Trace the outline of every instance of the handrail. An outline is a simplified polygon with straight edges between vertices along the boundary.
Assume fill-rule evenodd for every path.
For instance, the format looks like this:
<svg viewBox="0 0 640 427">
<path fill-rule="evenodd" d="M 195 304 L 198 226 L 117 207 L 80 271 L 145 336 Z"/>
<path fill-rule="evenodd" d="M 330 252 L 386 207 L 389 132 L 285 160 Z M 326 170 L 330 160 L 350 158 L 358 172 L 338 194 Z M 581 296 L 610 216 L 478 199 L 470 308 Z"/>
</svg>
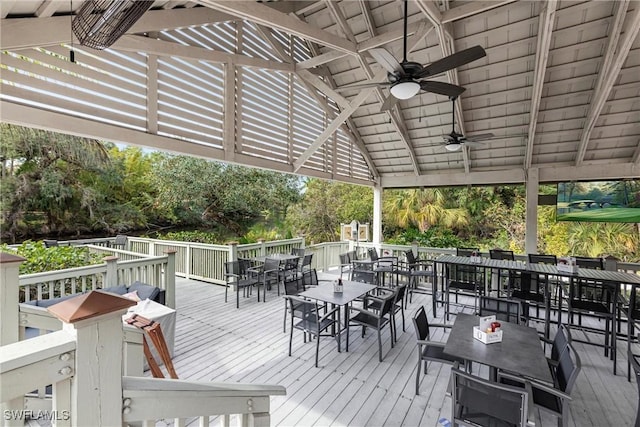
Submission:
<svg viewBox="0 0 640 427">
<path fill-rule="evenodd" d="M 165 418 L 175 418 L 202 417 L 200 425 L 209 425 L 208 416 L 239 414 L 243 417 L 253 418 L 252 425 L 269 425 L 270 396 L 285 395 L 286 391 L 285 387 L 278 385 L 263 385 L 249 384 L 196 382 L 179 380 L 136 377 L 124 376 L 123 381 L 123 423 L 158 420 Z"/>
<path fill-rule="evenodd" d="M 8 402 L 44 385 L 56 383 L 73 377 L 76 342 L 75 336 L 67 331 L 62 330 L 30 339 L 26 341 L 21 341 L 3 346 L 0 355 L 0 402 Z"/>
</svg>

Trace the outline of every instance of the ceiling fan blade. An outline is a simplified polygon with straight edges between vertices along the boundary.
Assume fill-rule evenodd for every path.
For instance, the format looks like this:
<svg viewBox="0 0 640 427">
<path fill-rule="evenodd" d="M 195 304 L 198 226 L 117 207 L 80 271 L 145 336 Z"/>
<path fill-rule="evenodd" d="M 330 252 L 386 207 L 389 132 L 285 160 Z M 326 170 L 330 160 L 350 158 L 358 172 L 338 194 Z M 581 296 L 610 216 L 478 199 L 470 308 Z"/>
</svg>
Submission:
<svg viewBox="0 0 640 427">
<path fill-rule="evenodd" d="M 334 89 L 336 92 L 340 92 L 355 89 L 360 89 L 374 87 L 382 87 L 391 85 L 391 83 L 389 82 L 363 82 L 363 83 L 341 86 L 342 87 L 337 87 Z"/>
<path fill-rule="evenodd" d="M 419 81 L 421 89 L 425 91 L 443 95 L 453 98 L 457 97 L 465 91 L 466 89 L 463 87 L 443 82 L 435 81 Z"/>
<path fill-rule="evenodd" d="M 383 48 L 373 48 L 368 51 L 373 58 L 386 70 L 390 73 L 403 73 L 404 71 L 401 65 L 393 55 Z"/>
<path fill-rule="evenodd" d="M 484 142 L 476 141 L 472 141 L 466 140 L 468 141 L 462 141 L 462 142 L 465 146 L 475 148 L 484 146 L 485 143 Z"/>
<path fill-rule="evenodd" d="M 484 134 L 470 135 L 465 137 L 465 142 L 474 142 L 481 141 L 493 138 L 495 135 L 492 133 L 486 133 Z"/>
<path fill-rule="evenodd" d="M 385 112 L 392 109 L 396 104 L 399 100 L 390 94 L 389 94 L 382 104 L 380 110 L 381 112 Z"/>
<path fill-rule="evenodd" d="M 478 45 L 453 54 L 424 67 L 421 71 L 413 76 L 416 78 L 421 78 L 438 74 L 468 63 L 486 56 L 486 52 L 482 47 Z"/>
</svg>

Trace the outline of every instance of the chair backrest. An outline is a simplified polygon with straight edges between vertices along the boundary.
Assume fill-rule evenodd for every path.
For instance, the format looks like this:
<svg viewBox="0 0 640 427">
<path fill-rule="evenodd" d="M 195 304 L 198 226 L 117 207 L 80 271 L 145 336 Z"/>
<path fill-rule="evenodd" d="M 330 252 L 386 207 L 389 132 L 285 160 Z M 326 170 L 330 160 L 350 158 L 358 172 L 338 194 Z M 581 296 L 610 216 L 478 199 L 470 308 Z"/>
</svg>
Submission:
<svg viewBox="0 0 640 427">
<path fill-rule="evenodd" d="M 400 284 L 395 288 L 396 298 L 396 302 L 403 301 L 404 301 L 405 296 L 408 285 L 407 283 L 402 283 L 404 284 Z"/>
<path fill-rule="evenodd" d="M 128 239 L 129 238 L 125 235 L 116 235 L 116 236 L 113 243 L 112 242 L 112 246 L 118 246 L 125 247 L 127 243 Z"/>
<path fill-rule="evenodd" d="M 577 266 L 581 268 L 603 270 L 604 268 L 603 258 L 582 257 L 575 257 Z"/>
<path fill-rule="evenodd" d="M 564 325 L 560 325 L 556 334 L 553 341 L 551 351 L 551 360 L 558 362 L 571 341 L 571 336 L 568 328 Z"/>
<path fill-rule="evenodd" d="M 280 262 L 278 259 L 272 258 L 266 258 L 264 263 L 263 266 L 263 271 L 279 270 Z"/>
<path fill-rule="evenodd" d="M 490 257 L 491 259 L 498 260 L 515 260 L 514 253 L 515 252 L 508 250 L 496 249 L 492 249 L 489 251 Z"/>
<path fill-rule="evenodd" d="M 349 262 L 352 262 L 357 260 L 357 252 L 354 250 L 352 251 L 347 252 L 349 258 Z"/>
<path fill-rule="evenodd" d="M 562 354 L 560 357 L 559 363 L 556 369 L 555 379 L 557 387 L 566 394 L 570 395 L 572 389 L 576 379 L 581 369 L 581 360 L 570 343 L 569 343 L 566 350 Z"/>
<path fill-rule="evenodd" d="M 528 260 L 530 263 L 539 264 L 547 264 L 556 265 L 557 263 L 557 258 L 555 255 L 541 254 L 528 254 Z"/>
<path fill-rule="evenodd" d="M 456 248 L 456 254 L 457 256 L 461 256 L 470 257 L 475 251 L 475 253 L 479 253 L 479 249 L 477 248 Z"/>
<path fill-rule="evenodd" d="M 319 310 L 316 301 L 310 301 L 293 295 L 289 295 L 285 297 L 289 302 L 290 311 L 292 315 L 292 318 L 302 319 L 312 324 L 318 324 L 318 314 Z"/>
<path fill-rule="evenodd" d="M 304 257 L 305 255 L 305 249 L 303 248 L 293 248 L 291 251 L 291 255 L 295 255 L 300 257 Z"/>
<path fill-rule="evenodd" d="M 247 271 L 250 267 L 251 269 L 252 264 L 251 260 L 244 258 L 240 258 L 238 259 L 239 267 L 239 273 L 242 277 L 247 275 Z"/>
<path fill-rule="evenodd" d="M 497 298 L 486 296 L 480 296 L 480 303 L 479 312 L 480 316 L 496 315 L 496 319 L 513 323 L 520 323 L 520 303 L 517 301 L 509 300 L 501 298 Z"/>
<path fill-rule="evenodd" d="M 430 334 L 428 319 L 424 306 L 421 306 L 415 313 L 413 317 L 413 322 L 417 340 L 429 340 Z"/>
<path fill-rule="evenodd" d="M 289 275 L 284 278 L 283 282 L 285 295 L 297 295 L 303 291 L 303 285 L 298 277 L 293 275 Z"/>
<path fill-rule="evenodd" d="M 410 249 L 410 250 L 405 251 L 405 255 L 407 263 L 411 265 L 412 264 L 414 264 L 418 261 L 413 252 L 414 251 Z"/>
<path fill-rule="evenodd" d="M 376 248 L 368 248 L 368 250 L 367 251 L 371 261 L 377 261 L 379 257 Z"/>
<path fill-rule="evenodd" d="M 452 420 L 454 425 L 498 425 L 527 426 L 529 393 L 523 388 L 511 386 L 494 382 L 468 374 L 455 367 L 451 369 L 452 403 Z"/>
<path fill-rule="evenodd" d="M 347 265 L 350 264 L 349 257 L 348 253 L 341 253 L 343 254 L 339 254 L 340 263 L 343 265 Z"/>
<path fill-rule="evenodd" d="M 373 270 L 374 266 L 373 262 L 367 261 L 357 261 L 352 264 L 351 278 L 350 280 L 363 283 L 374 284 L 375 282 L 375 274 Z"/>
<path fill-rule="evenodd" d="M 309 253 L 311 254 L 305 254 L 302 259 L 302 261 L 301 268 L 310 267 L 312 262 L 313 254 L 314 253 Z"/>
<path fill-rule="evenodd" d="M 380 316 L 384 316 L 389 313 L 390 313 L 395 303 L 396 299 L 396 294 L 395 292 L 388 295 L 381 297 L 382 299 L 382 303 L 379 312 Z"/>
<path fill-rule="evenodd" d="M 43 242 L 46 248 L 55 247 L 59 246 L 58 241 L 56 240 L 45 239 Z"/>
<path fill-rule="evenodd" d="M 227 281 L 230 279 L 229 275 L 240 275 L 240 266 L 239 261 L 228 261 L 224 263 L 225 275 L 226 277 L 227 275 Z"/>
</svg>

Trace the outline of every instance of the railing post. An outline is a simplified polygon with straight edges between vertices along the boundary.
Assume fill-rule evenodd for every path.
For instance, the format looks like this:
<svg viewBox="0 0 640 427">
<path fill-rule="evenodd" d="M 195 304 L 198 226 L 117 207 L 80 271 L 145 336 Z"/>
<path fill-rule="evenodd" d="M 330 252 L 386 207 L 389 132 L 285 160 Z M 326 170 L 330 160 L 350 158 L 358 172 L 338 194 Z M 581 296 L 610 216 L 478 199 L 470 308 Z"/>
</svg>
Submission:
<svg viewBox="0 0 640 427">
<path fill-rule="evenodd" d="M 305 249 L 306 245 L 305 234 L 301 234 L 298 236 L 301 240 L 301 248 L 304 249 Z"/>
<path fill-rule="evenodd" d="M 123 333 L 122 316 L 135 302 L 104 292 L 93 291 L 49 307 L 49 311 L 64 322 L 63 328 L 76 336 L 75 370 L 71 385 L 71 425 L 84 426 L 111 426 L 122 425 L 122 405 Z"/>
<path fill-rule="evenodd" d="M 419 253 L 419 246 L 417 241 L 412 241 L 411 245 L 411 249 L 413 252 L 416 258 L 419 258 L 420 254 Z"/>
<path fill-rule="evenodd" d="M 118 285 L 117 268 L 117 262 L 119 258 L 116 256 L 108 256 L 102 259 L 106 262 L 105 284 L 103 284 L 103 288 L 113 287 Z M 96 290 L 96 284 L 93 284 L 93 289 Z"/>
<path fill-rule="evenodd" d="M 228 261 L 237 261 L 238 259 L 238 245 L 239 243 L 235 241 L 228 243 L 229 248 Z"/>
<path fill-rule="evenodd" d="M 175 309 L 175 276 L 176 266 L 175 255 L 177 251 L 174 249 L 169 249 L 164 252 L 168 256 L 167 264 L 165 272 L 165 303 L 169 308 Z"/>
<path fill-rule="evenodd" d="M 19 337 L 19 312 L 18 308 L 19 298 L 19 267 L 25 258 L 7 253 L 0 252 L 0 346 L 10 344 L 18 341 Z"/>
<path fill-rule="evenodd" d="M 17 342 L 19 338 L 19 268 L 21 263 L 25 261 L 25 258 L 8 253 L 0 252 L 0 346 L 11 344 Z M 11 401 L 4 403 L 0 406 L 3 411 L 20 410 L 24 408 L 24 399 L 18 398 Z M 7 420 L 4 425 L 11 426 L 20 426 L 24 424 L 21 420 Z"/>
<path fill-rule="evenodd" d="M 267 255 L 266 251 L 266 247 L 265 240 L 263 239 L 259 239 L 258 242 L 260 245 L 260 256 L 265 256 Z"/>
</svg>

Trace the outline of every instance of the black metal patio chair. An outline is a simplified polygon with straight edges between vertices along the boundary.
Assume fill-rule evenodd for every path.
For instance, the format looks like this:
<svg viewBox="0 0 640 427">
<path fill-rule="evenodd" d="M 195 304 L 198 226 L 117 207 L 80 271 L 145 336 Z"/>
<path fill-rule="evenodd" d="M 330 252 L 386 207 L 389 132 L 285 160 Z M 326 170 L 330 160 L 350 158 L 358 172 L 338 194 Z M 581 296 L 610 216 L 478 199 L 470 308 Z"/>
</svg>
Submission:
<svg viewBox="0 0 640 427">
<path fill-rule="evenodd" d="M 532 409 L 532 392 L 530 387 L 516 387 L 498 383 L 466 373 L 455 367 L 451 367 L 452 422 L 454 426 L 513 426 L 524 427 L 530 425 L 529 421 L 535 422 L 535 415 Z"/>
<path fill-rule="evenodd" d="M 247 297 L 250 293 L 252 287 L 257 284 L 258 280 L 254 275 L 248 276 L 246 266 L 241 261 L 238 260 L 234 261 L 228 261 L 224 263 L 225 273 L 225 303 L 227 302 L 228 298 L 227 294 L 230 287 L 235 287 L 236 291 L 236 307 L 239 308 L 239 299 L 240 291 L 242 290 L 244 297 Z"/>
<path fill-rule="evenodd" d="M 348 326 L 353 325 L 362 326 L 362 337 L 364 337 L 366 329 L 369 328 L 377 330 L 379 351 L 379 361 L 382 362 L 382 339 L 381 335 L 382 329 L 389 324 L 391 348 L 394 348 L 394 337 L 393 322 L 391 318 L 393 314 L 392 310 L 395 302 L 395 293 L 390 293 L 383 296 L 374 296 L 368 295 L 364 297 L 364 304 L 363 308 L 352 306 L 348 308 L 352 312 L 357 312 L 354 316 L 350 317 Z M 378 310 L 371 310 L 367 309 L 369 301 L 377 301 Z M 349 341 L 349 331 L 347 328 L 347 349 Z"/>
<path fill-rule="evenodd" d="M 418 351 L 418 364 L 416 370 L 416 395 L 419 395 L 419 389 L 421 372 L 427 373 L 428 362 L 438 362 L 448 364 L 455 364 L 456 362 L 464 364 L 464 360 L 443 353 L 446 342 L 431 341 L 430 327 L 437 327 L 450 329 L 453 325 L 439 324 L 429 324 L 427 315 L 424 306 L 420 306 L 413 316 L 413 323 L 417 341 Z"/>
<path fill-rule="evenodd" d="M 316 339 L 315 361 L 315 367 L 318 367 L 320 336 L 334 336 L 337 342 L 338 352 L 341 352 L 340 326 L 339 317 L 339 306 L 321 315 L 318 304 L 314 301 L 310 301 L 296 296 L 289 295 L 285 297 L 288 301 L 290 305 L 291 317 L 291 327 L 289 343 L 289 356 L 292 355 L 293 330 L 296 329 L 303 331 L 305 344 L 306 342 L 307 334 Z M 327 331 L 330 329 L 335 329 L 335 333 L 321 333 Z"/>
</svg>

